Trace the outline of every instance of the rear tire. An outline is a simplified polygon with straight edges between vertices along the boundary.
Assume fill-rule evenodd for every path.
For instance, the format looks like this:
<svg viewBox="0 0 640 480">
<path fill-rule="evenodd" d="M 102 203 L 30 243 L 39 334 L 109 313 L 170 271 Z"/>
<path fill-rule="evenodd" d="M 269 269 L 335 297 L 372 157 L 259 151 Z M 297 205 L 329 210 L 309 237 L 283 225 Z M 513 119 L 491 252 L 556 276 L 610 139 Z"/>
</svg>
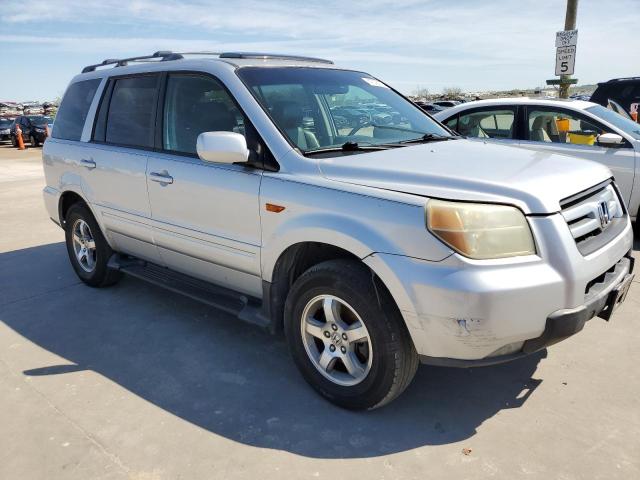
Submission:
<svg viewBox="0 0 640 480">
<path fill-rule="evenodd" d="M 285 303 L 285 331 L 289 347 L 295 362 L 306 381 L 324 397 L 339 406 L 350 409 L 374 409 L 389 403 L 404 391 L 415 375 L 418 364 L 418 357 L 399 310 L 386 290 L 366 266 L 355 261 L 340 259 L 323 262 L 310 268 L 295 281 Z"/>
<path fill-rule="evenodd" d="M 107 267 L 108 261 L 113 253 L 102 233 L 99 226 L 88 207 L 83 203 L 76 203 L 69 208 L 65 220 L 65 237 L 68 254 L 72 265 L 79 278 L 86 284 L 92 287 L 105 287 L 116 283 L 121 277 L 120 272 Z"/>
</svg>

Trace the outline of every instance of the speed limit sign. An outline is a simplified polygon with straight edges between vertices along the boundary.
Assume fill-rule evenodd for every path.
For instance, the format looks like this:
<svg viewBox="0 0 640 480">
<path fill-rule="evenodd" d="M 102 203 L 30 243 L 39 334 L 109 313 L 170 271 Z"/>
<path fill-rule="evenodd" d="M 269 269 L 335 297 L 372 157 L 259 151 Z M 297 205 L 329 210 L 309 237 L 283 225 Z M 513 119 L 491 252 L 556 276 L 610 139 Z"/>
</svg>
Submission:
<svg viewBox="0 0 640 480">
<path fill-rule="evenodd" d="M 555 75 L 572 75 L 574 72 L 576 49 L 576 45 L 570 46 L 561 47 L 557 48 L 556 56 Z"/>
</svg>

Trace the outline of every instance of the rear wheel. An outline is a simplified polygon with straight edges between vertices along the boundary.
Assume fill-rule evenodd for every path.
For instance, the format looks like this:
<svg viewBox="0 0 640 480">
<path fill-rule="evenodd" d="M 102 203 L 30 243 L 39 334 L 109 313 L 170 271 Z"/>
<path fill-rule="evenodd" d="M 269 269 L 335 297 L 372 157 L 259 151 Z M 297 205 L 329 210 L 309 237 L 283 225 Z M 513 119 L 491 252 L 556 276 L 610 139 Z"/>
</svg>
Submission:
<svg viewBox="0 0 640 480">
<path fill-rule="evenodd" d="M 312 267 L 296 280 L 288 296 L 285 307 L 285 330 L 290 350 L 299 369 L 308 383 L 327 399 L 340 406 L 351 409 L 373 409 L 385 405 L 402 393 L 412 380 L 418 365 L 418 358 L 399 311 L 382 285 L 378 284 L 366 266 L 350 260 L 331 260 Z"/>
<path fill-rule="evenodd" d="M 117 282 L 120 277 L 120 272 L 107 268 L 107 263 L 113 252 L 106 241 L 96 221 L 88 207 L 82 203 L 76 203 L 70 207 L 65 219 L 65 235 L 68 254 L 72 265 L 79 278 L 88 285 L 94 287 L 101 287 L 111 285 Z"/>
</svg>

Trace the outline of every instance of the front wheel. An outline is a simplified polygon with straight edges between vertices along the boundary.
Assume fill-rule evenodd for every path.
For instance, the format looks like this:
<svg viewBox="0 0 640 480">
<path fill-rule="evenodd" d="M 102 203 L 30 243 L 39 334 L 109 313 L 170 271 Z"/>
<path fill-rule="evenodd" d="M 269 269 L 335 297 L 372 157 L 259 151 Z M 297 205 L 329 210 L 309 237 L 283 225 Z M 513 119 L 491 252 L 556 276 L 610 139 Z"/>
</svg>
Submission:
<svg viewBox="0 0 640 480">
<path fill-rule="evenodd" d="M 402 393 L 414 377 L 418 364 L 418 357 L 400 313 L 387 292 L 372 275 L 366 266 L 350 260 L 331 260 L 312 267 L 296 280 L 288 296 L 285 307 L 285 330 L 289 347 L 295 362 L 307 382 L 323 396 L 339 406 L 351 409 L 373 409 L 385 405 Z"/>
<path fill-rule="evenodd" d="M 68 254 L 72 265 L 79 278 L 88 285 L 94 287 L 101 287 L 111 285 L 117 282 L 120 277 L 120 272 L 107 268 L 108 261 L 113 252 L 109 246 L 89 208 L 85 204 L 77 203 L 70 207 L 65 219 L 65 237 Z"/>
<path fill-rule="evenodd" d="M 34 135 L 30 135 L 30 146 L 34 148 L 35 148 L 39 146 L 39 142 L 38 141 L 35 137 Z"/>
</svg>

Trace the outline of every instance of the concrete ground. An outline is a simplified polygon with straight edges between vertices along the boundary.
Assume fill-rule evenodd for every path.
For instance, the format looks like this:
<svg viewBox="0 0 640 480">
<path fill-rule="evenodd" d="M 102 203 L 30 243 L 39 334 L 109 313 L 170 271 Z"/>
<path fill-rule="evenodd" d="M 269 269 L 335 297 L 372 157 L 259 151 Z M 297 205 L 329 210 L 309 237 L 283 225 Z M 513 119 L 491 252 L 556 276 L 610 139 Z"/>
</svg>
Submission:
<svg viewBox="0 0 640 480">
<path fill-rule="evenodd" d="M 46 216 L 40 193 L 44 184 L 39 149 L 20 152 L 2 145 L 0 155 L 0 479 L 237 479 L 302 479 L 306 478 L 411 479 L 541 478 L 546 479 L 640 479 L 640 314 L 640 285 L 636 281 L 626 302 L 609 324 L 596 318 L 578 335 L 541 353 L 511 364 L 470 370 L 421 367 L 411 387 L 391 406 L 369 413 L 345 412 L 322 400 L 305 384 L 289 359 L 284 341 L 201 304 L 130 278 L 109 289 L 90 289 L 79 282 L 69 264 L 61 231 Z"/>
</svg>

